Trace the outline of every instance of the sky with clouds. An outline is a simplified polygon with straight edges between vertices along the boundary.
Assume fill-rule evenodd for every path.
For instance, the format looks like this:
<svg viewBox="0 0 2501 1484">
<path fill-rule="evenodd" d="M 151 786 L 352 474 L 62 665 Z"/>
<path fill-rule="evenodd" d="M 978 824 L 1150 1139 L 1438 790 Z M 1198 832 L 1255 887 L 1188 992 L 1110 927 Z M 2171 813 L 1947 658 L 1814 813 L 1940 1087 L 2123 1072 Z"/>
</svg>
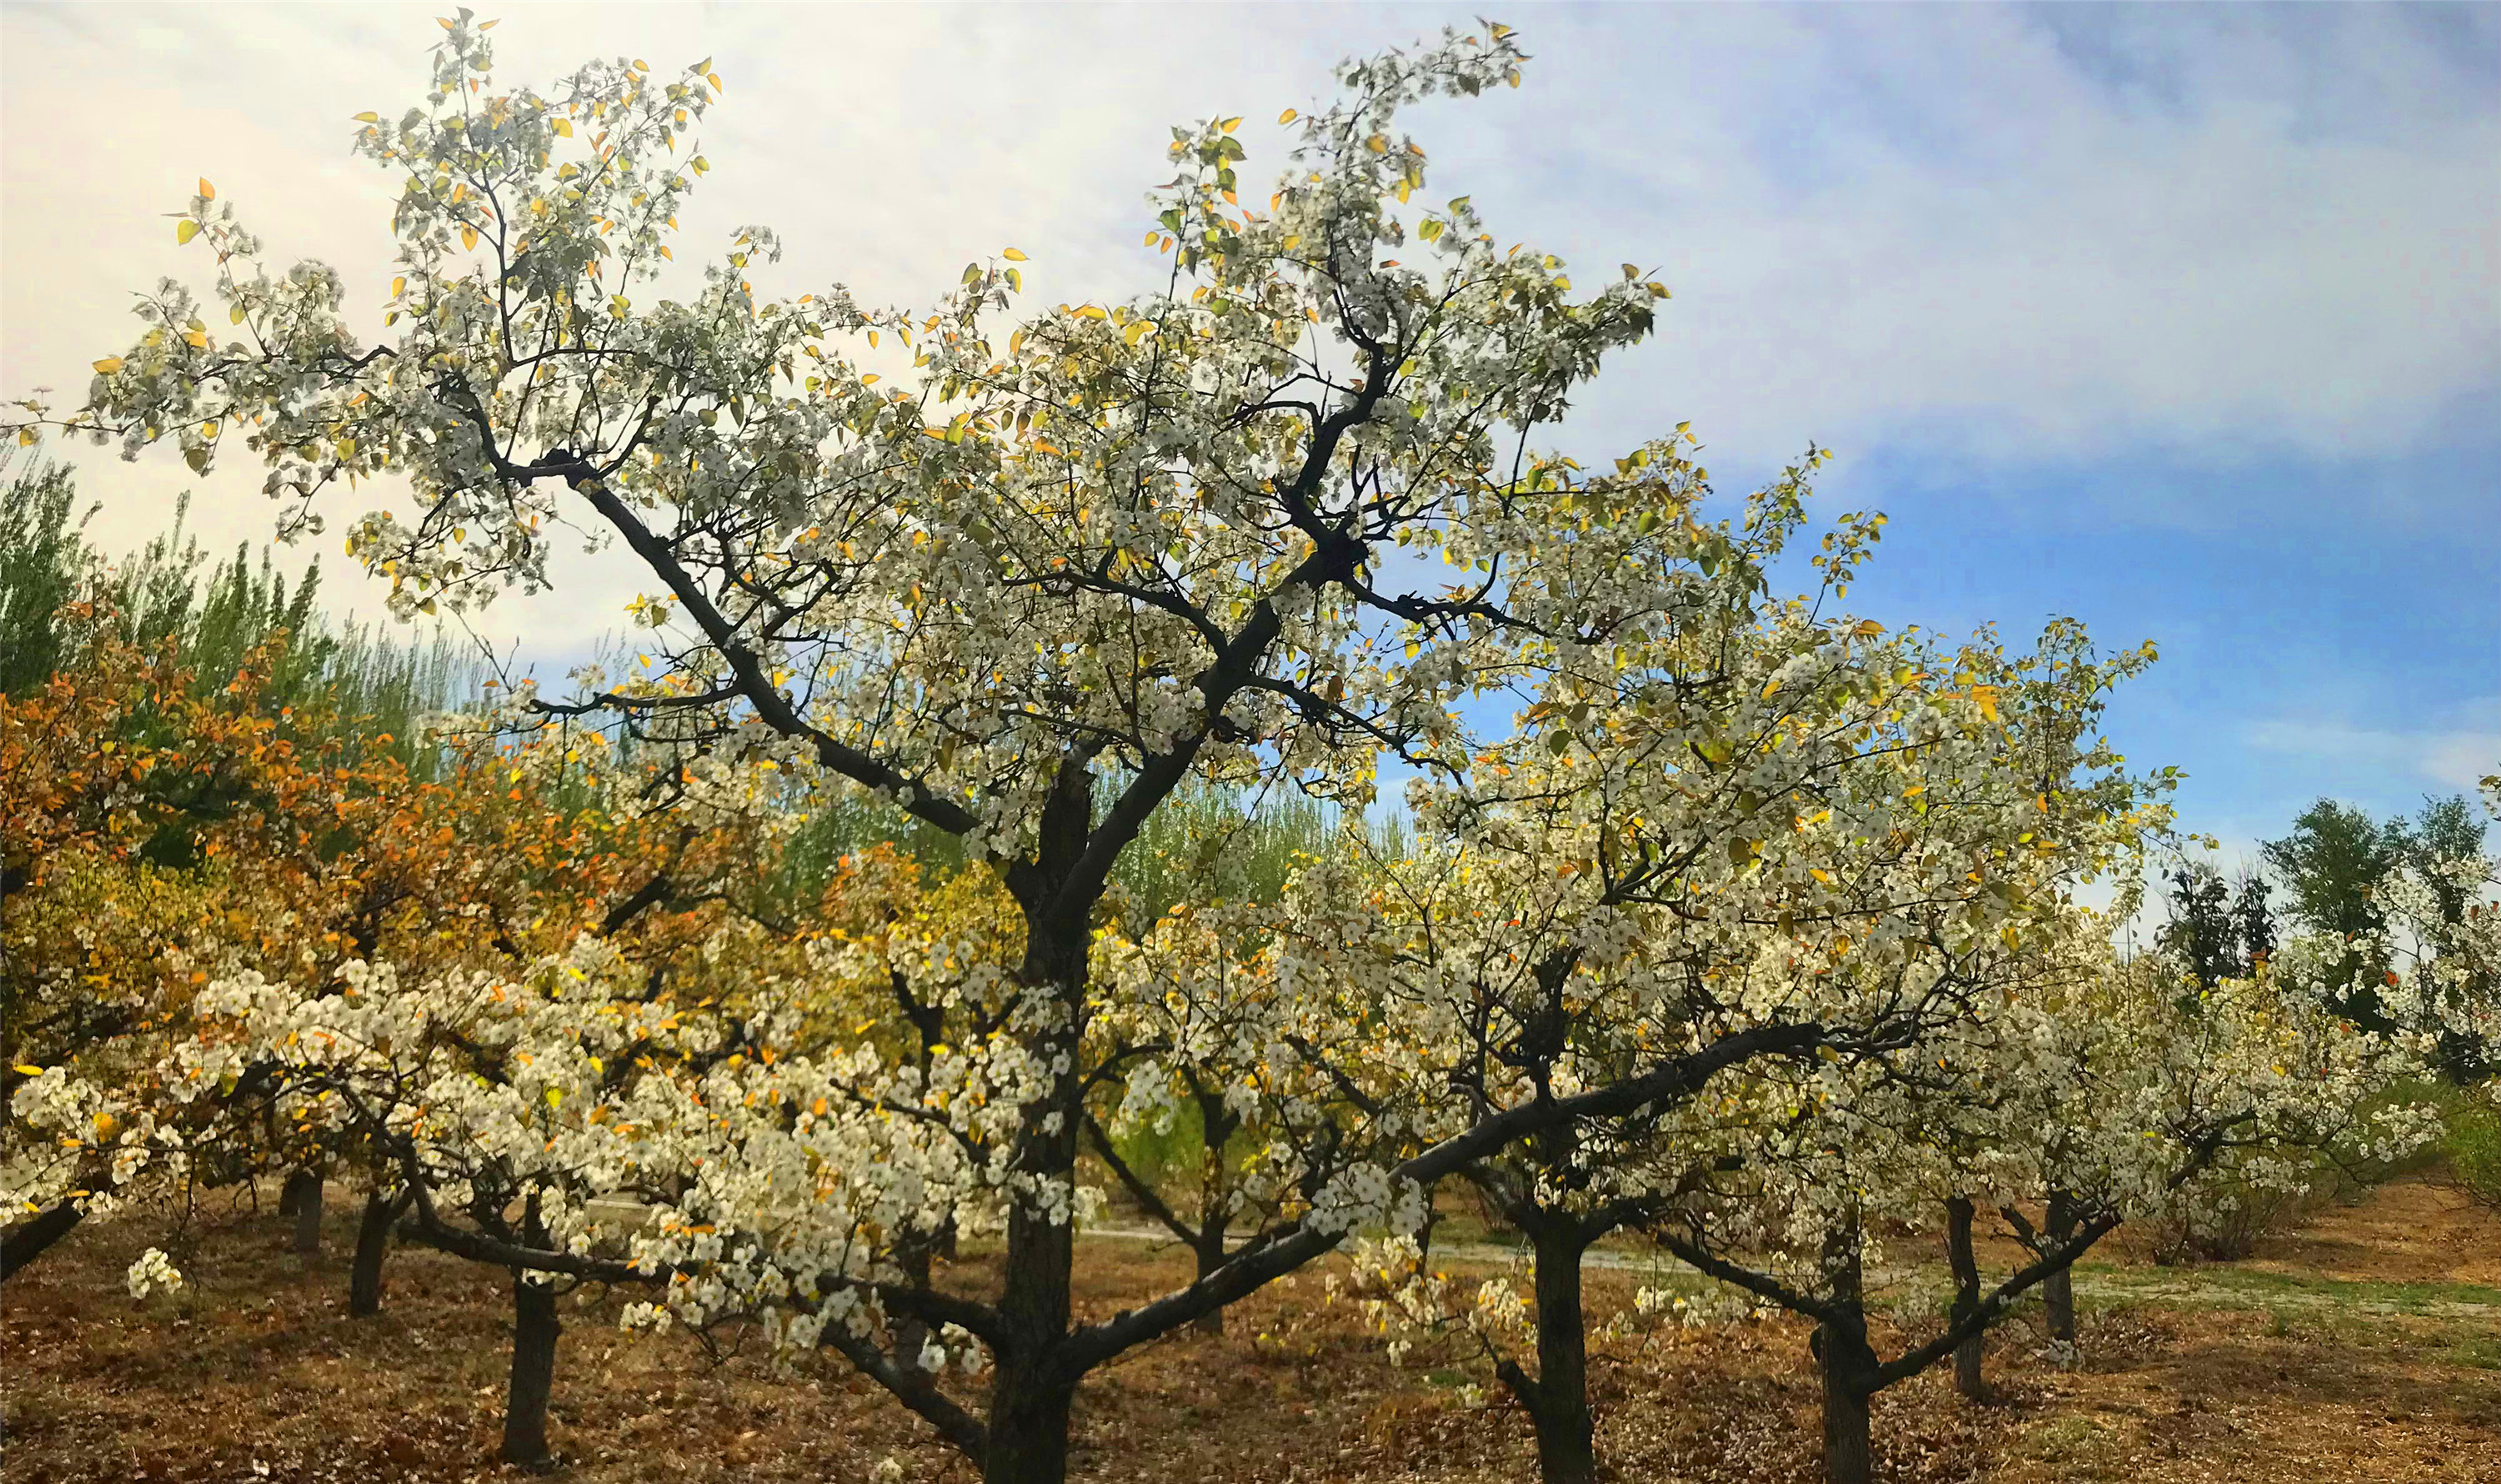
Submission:
<svg viewBox="0 0 2501 1484">
<path fill-rule="evenodd" d="M 1535 59 L 1519 91 L 1417 110 L 1435 194 L 1470 194 L 1494 232 L 1588 264 L 1641 263 L 1675 289 L 1659 338 L 1619 359 L 1579 405 L 1561 439 L 1587 457 L 1692 420 L 1721 489 L 1740 490 L 1817 442 L 1839 452 L 1821 486 L 1832 507 L 1890 514 L 1885 550 L 1851 603 L 1884 620 L 1963 631 L 1991 621 L 2019 640 L 2051 614 L 2080 616 L 2112 646 L 2156 640 L 2164 661 L 2116 700 L 2110 725 L 2135 763 L 2184 767 L 2184 823 L 2245 846 L 2324 793 L 2389 813 L 2501 766 L 2501 8 L 1783 6 L 1526 7 L 1508 14 Z M 665 70 L 709 54 L 728 86 L 702 142 L 716 167 L 684 220 L 691 243 L 768 222 L 787 252 L 759 288 L 800 293 L 840 280 L 871 302 L 928 304 L 973 260 L 1012 244 L 1029 253 L 1030 303 L 1122 297 L 1149 281 L 1145 201 L 1172 123 L 1241 113 L 1254 180 L 1282 153 L 1276 112 L 1321 96 L 1331 61 L 1472 20 L 1441 7 L 512 5 L 500 8 L 498 79 L 543 86 L 591 55 L 637 55 Z M 0 21 L 0 394 L 84 388 L 87 362 L 126 342 L 131 290 L 204 268 L 166 219 L 207 176 L 281 261 L 312 255 L 340 267 L 378 321 L 388 274 L 391 178 L 349 156 L 350 115 L 417 100 L 434 7 L 7 5 Z M 80 454 L 104 547 L 135 546 L 194 488 L 193 523 L 218 544 L 265 537 L 273 512 L 240 464 L 195 480 L 170 453 L 130 464 Z M 611 553 L 566 559 L 556 593 L 489 609 L 480 627 L 558 675 L 617 628 L 635 575 Z M 334 555 L 324 562 L 334 608 L 375 613 L 377 596 Z"/>
</svg>

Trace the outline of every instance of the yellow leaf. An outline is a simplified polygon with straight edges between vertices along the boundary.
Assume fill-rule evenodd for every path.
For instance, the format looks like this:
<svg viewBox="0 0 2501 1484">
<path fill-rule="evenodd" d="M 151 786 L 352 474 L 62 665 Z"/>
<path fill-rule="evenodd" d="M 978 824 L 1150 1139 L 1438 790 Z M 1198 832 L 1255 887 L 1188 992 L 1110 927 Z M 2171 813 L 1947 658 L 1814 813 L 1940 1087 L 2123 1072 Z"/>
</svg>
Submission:
<svg viewBox="0 0 2501 1484">
<path fill-rule="evenodd" d="M 1148 334 L 1152 332 L 1155 327 L 1151 322 L 1142 320 L 1129 325 L 1124 332 L 1123 337 L 1127 344 L 1134 347 Z"/>
<path fill-rule="evenodd" d="M 1292 108 L 1287 108 L 1281 113 L 1278 119 L 1279 124 L 1291 123 L 1298 116 L 1298 111 Z"/>
<path fill-rule="evenodd" d="M 20 1063 L 15 1066 L 14 1070 L 21 1074 L 31 1076 L 41 1075 L 44 1069 L 33 1065 Z"/>
<path fill-rule="evenodd" d="M 213 185 L 204 178 L 200 178 L 197 183 L 198 186 L 198 194 L 205 199 L 214 199 L 216 195 L 216 190 Z"/>
<path fill-rule="evenodd" d="M 552 125 L 553 132 L 560 137 L 573 137 L 573 128 L 569 121 L 562 119 L 556 119 Z"/>
<path fill-rule="evenodd" d="M 479 240 L 479 235 L 475 228 L 464 223 L 461 228 L 461 233 L 464 249 L 474 250 Z"/>
<path fill-rule="evenodd" d="M 481 32 L 491 29 L 500 23 L 500 18 L 485 21 L 480 24 L 478 28 Z"/>
<path fill-rule="evenodd" d="M 673 259 L 673 253 L 667 246 L 663 245 L 660 249 L 660 253 L 664 258 Z"/>
<path fill-rule="evenodd" d="M 123 362 L 119 356 L 101 358 L 93 362 L 93 368 L 98 374 L 111 375 L 121 369 Z"/>
<path fill-rule="evenodd" d="M 1233 133 L 1242 120 L 1239 116 L 1232 118 L 1220 121 L 1218 125 L 1220 132 L 1228 134 Z"/>
<path fill-rule="evenodd" d="M 246 317 L 246 309 L 239 304 L 230 308 L 230 323 L 239 324 L 244 323 Z"/>
<path fill-rule="evenodd" d="M 185 333 L 183 337 L 186 342 L 196 349 L 208 349 L 208 338 L 203 331 L 193 330 Z"/>
<path fill-rule="evenodd" d="M 1017 249 L 1009 248 L 1003 251 L 1002 255 L 1006 260 L 1018 262 L 1026 260 L 1026 254 Z"/>
<path fill-rule="evenodd" d="M 392 282 L 390 290 L 391 295 L 395 298 L 402 294 L 405 288 L 407 281 L 405 276 L 396 276 Z"/>
<path fill-rule="evenodd" d="M 370 123 L 375 123 L 379 121 L 379 117 L 377 113 L 371 111 L 367 111 L 354 116 L 354 121 Z"/>
<path fill-rule="evenodd" d="M 186 244 L 196 236 L 200 229 L 200 222 L 190 219 L 185 219 L 178 222 L 177 233 L 178 244 Z"/>
<path fill-rule="evenodd" d="M 32 446 L 38 442 L 38 436 L 34 429 L 29 427 L 19 429 L 17 436 L 17 441 L 20 446 Z"/>
<path fill-rule="evenodd" d="M 454 29 L 454 21 L 450 18 L 437 17 L 438 24 L 447 30 Z"/>
<path fill-rule="evenodd" d="M 717 72 L 707 72 L 706 77 L 707 81 L 716 91 L 722 91 L 722 84 Z"/>
</svg>

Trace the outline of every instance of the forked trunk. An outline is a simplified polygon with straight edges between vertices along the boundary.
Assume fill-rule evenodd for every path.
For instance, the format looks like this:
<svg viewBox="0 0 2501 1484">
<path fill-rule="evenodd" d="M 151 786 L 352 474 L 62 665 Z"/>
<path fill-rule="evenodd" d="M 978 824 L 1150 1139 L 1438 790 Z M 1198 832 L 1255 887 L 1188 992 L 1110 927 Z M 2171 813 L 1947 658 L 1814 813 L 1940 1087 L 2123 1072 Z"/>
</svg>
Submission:
<svg viewBox="0 0 2501 1484">
<path fill-rule="evenodd" d="M 1870 1374 L 1876 1362 L 1864 1339 L 1828 1323 L 1817 1330 L 1815 1344 L 1822 1385 L 1823 1460 L 1825 1484 L 1872 1484 L 1873 1467 Z"/>
<path fill-rule="evenodd" d="M 922 1371 L 920 1354 L 929 1337 L 930 1332 L 925 1322 L 916 1317 L 900 1316 L 894 1320 L 895 1361 L 900 1367 L 913 1372 Z M 907 1285 L 925 1291 L 930 1287 L 933 1265 L 931 1246 L 914 1239 L 903 1243 L 897 1257 Z"/>
<path fill-rule="evenodd" d="M 1061 1484 L 1066 1476 L 1070 1411 L 1075 1383 L 1043 1375 L 1052 1351 L 1065 1338 L 1071 1322 L 1074 1225 L 1019 1198 L 1010 1206 L 998 1311 L 1013 1341 L 996 1356 L 983 1477 L 986 1484 Z M 1048 1102 L 1030 1111 L 1033 1122 L 1018 1139 L 1017 1165 L 1044 1179 L 1073 1180 L 1081 1114 L 1078 1078 L 1061 1076 Z M 1038 1047 L 1046 1057 L 1062 1053 L 1073 1067 L 1077 1059 L 1073 1032 L 1048 1038 Z M 1067 974 L 1064 961 L 1059 983 L 1082 983 L 1083 947 L 1076 949 L 1077 974 Z M 1071 1023 L 1083 993 L 1069 991 Z"/>
<path fill-rule="evenodd" d="M 537 1470 L 553 1463 L 548 1440 L 548 1419 L 557 1344 L 561 1330 L 557 1315 L 557 1298 L 552 1286 L 516 1268 L 514 1275 L 514 1346 L 500 1456 L 506 1463 Z"/>
<path fill-rule="evenodd" d="M 1981 1287 L 1973 1235 L 1975 1205 L 1970 1199 L 1957 1196 L 1948 1200 L 1947 1239 L 1949 1259 L 1954 1284 L 1954 1296 L 1950 1312 L 1950 1324 L 1963 1326 L 1980 1310 Z M 1984 1371 L 1984 1334 L 1974 1332 L 1957 1345 L 1953 1356 L 1956 1391 L 1967 1400 L 1980 1402 L 1987 1400 Z"/>
<path fill-rule="evenodd" d="M 994 1382 L 982 1477 L 985 1484 L 1065 1484 L 1073 1390 L 1045 1384 L 1019 1367 L 1002 1365 Z"/>
<path fill-rule="evenodd" d="M 1199 1116 L 1202 1162 L 1197 1233 L 1192 1245 L 1198 1279 L 1206 1278 L 1223 1265 L 1226 1254 L 1226 1234 L 1231 1203 L 1225 1150 L 1239 1124 L 1219 1096 L 1212 1096 L 1193 1076 L 1189 1082 Z M 1191 1330 L 1202 1336 L 1221 1336 L 1225 1328 L 1224 1307 L 1218 1305 L 1191 1322 Z"/>
<path fill-rule="evenodd" d="M 351 1317 L 367 1317 L 380 1312 L 383 1290 L 383 1270 L 389 1244 L 392 1224 L 398 1217 L 402 1202 L 395 1196 L 380 1189 L 370 1192 L 360 1221 L 350 1275 L 349 1312 Z"/>
<path fill-rule="evenodd" d="M 1196 1278 L 1203 1280 L 1222 1265 L 1226 1257 L 1225 1246 L 1226 1233 L 1222 1216 L 1211 1212 L 1202 1215 L 1202 1222 L 1193 1247 L 1196 1264 Z M 1225 1331 L 1224 1307 L 1219 1304 L 1191 1322 L 1193 1332 L 1206 1336 L 1221 1336 Z"/>
<path fill-rule="evenodd" d="M 1533 1388 L 1538 1397 L 1529 1406 L 1536 1432 L 1542 1484 L 1594 1484 L 1596 1469 L 1593 1424 L 1586 1394 L 1586 1348 L 1582 1288 L 1582 1264 L 1586 1245 L 1575 1222 L 1565 1219 L 1532 1232 L 1539 1374 Z"/>
<path fill-rule="evenodd" d="M 1812 1340 L 1821 1382 L 1825 1484 L 1872 1484 L 1873 1463 L 1871 1407 L 1879 1363 L 1866 1335 L 1860 1234 L 1854 1225 L 1837 1225 L 1827 1232 L 1822 1260 L 1833 1301 L 1831 1316 L 1820 1323 Z"/>
<path fill-rule="evenodd" d="M 2073 1348 L 2077 1341 L 2077 1324 L 2071 1269 L 2063 1266 L 2042 1281 L 2049 1332 L 2052 1340 Z M 2079 1225 L 2074 1203 L 2066 1191 L 2051 1191 L 2046 1214 L 2047 1235 L 2051 1243 L 2062 1243 L 2072 1238 Z"/>
</svg>

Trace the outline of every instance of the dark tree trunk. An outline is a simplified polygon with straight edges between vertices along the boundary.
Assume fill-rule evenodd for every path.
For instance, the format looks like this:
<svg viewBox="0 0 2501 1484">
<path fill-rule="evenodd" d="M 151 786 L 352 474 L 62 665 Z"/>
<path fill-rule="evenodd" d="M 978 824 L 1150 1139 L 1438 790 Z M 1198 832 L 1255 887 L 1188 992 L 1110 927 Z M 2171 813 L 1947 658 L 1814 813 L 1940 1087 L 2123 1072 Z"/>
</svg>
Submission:
<svg viewBox="0 0 2501 1484">
<path fill-rule="evenodd" d="M 0 1282 L 4 1282 L 41 1255 L 83 1221 L 85 1213 L 83 1207 L 64 1201 L 0 1231 Z"/>
<path fill-rule="evenodd" d="M 1061 1484 L 1066 1477 L 1069 1415 L 1076 1378 L 1052 1375 L 1049 1363 L 1070 1329 L 1074 1226 L 1017 1198 L 1010 1206 L 998 1311 L 1011 1341 L 995 1359 L 984 1477 L 985 1484 Z M 1041 1178 L 1073 1181 L 1083 1116 L 1079 1053 L 1089 931 L 1081 918 L 1073 930 L 1047 935 L 1034 924 L 1024 964 L 1026 980 L 1056 986 L 1069 1023 L 1039 1040 L 1035 1050 L 1046 1059 L 1065 1058 L 1067 1067 L 1017 1140 L 1016 1166 Z"/>
<path fill-rule="evenodd" d="M 1872 1484 L 1873 1468 L 1871 1403 L 1879 1363 L 1866 1335 L 1859 1231 L 1852 1225 L 1836 1226 L 1825 1238 L 1823 1261 L 1833 1305 L 1832 1314 L 1820 1323 L 1812 1340 L 1821 1382 L 1825 1484 Z"/>
<path fill-rule="evenodd" d="M 545 1468 L 552 1463 L 547 1430 L 557 1343 L 561 1332 L 554 1287 L 515 1269 L 513 1355 L 500 1457 L 507 1463 L 529 1468 Z"/>
<path fill-rule="evenodd" d="M 1011 1208 L 1000 1310 L 1017 1343 L 995 1359 L 984 1477 L 985 1484 L 1064 1484 L 1069 1418 L 1073 1388 L 1041 1375 L 1050 1350 L 1066 1334 L 1070 1314 L 1073 1229 L 1068 1223 L 1054 1224 L 1020 1201 Z M 1058 1142 L 1038 1133 L 1027 1136 L 1036 1142 Z"/>
<path fill-rule="evenodd" d="M 1960 1326 L 1978 1312 L 1981 1299 L 1981 1285 L 1974 1244 L 1975 1205 L 1970 1199 L 1958 1196 L 1948 1200 L 1947 1243 L 1949 1259 L 1954 1284 L 1954 1296 L 1950 1312 L 1950 1324 Z M 1984 1373 L 1984 1334 L 1975 1332 L 1957 1345 L 1953 1356 L 1956 1391 L 1968 1400 L 1986 1401 L 1987 1396 Z"/>
<path fill-rule="evenodd" d="M 1204 1278 L 1222 1265 L 1226 1253 L 1226 1232 L 1229 1217 L 1229 1174 L 1224 1152 L 1239 1124 L 1220 1096 L 1204 1090 L 1193 1075 L 1190 1084 L 1199 1116 L 1202 1149 L 1199 1218 L 1196 1239 L 1192 1242 L 1197 1277 Z M 1225 1327 L 1224 1309 L 1220 1305 L 1192 1321 L 1191 1330 L 1204 1336 L 1221 1336 Z"/>
<path fill-rule="evenodd" d="M 1226 1228 L 1219 1208 L 1203 1211 L 1196 1239 L 1193 1243 L 1197 1278 L 1204 1279 L 1223 1265 L 1226 1257 Z M 1225 1309 L 1221 1304 L 1191 1322 L 1192 1331 L 1202 1335 L 1218 1337 L 1225 1332 Z"/>
<path fill-rule="evenodd" d="M 294 1252 L 309 1258 L 319 1253 L 323 1211 L 324 1183 L 322 1175 L 317 1169 L 303 1168 L 290 1173 L 282 1191 L 281 1214 L 291 1218 L 293 1223 L 291 1245 Z"/>
<path fill-rule="evenodd" d="M 349 1312 L 351 1317 L 368 1317 L 381 1311 L 383 1265 L 388 1249 L 392 1226 L 402 1208 L 400 1197 L 380 1189 L 370 1192 L 360 1222 L 350 1273 Z"/>
<path fill-rule="evenodd" d="M 1073 1390 L 1042 1382 L 1025 1367 L 1002 1365 L 993 1387 L 982 1478 L 985 1484 L 1065 1484 Z"/>
<path fill-rule="evenodd" d="M 894 1320 L 894 1360 L 899 1366 L 910 1372 L 921 1372 L 920 1352 L 929 1335 L 928 1324 L 918 1318 L 904 1316 Z M 930 1288 L 934 1256 L 929 1243 L 915 1239 L 903 1243 L 897 1256 L 907 1285 L 922 1290 Z"/>
<path fill-rule="evenodd" d="M 1815 1345 L 1822 1385 L 1823 1459 L 1825 1484 L 1872 1484 L 1873 1465 L 1870 1375 L 1877 1363 L 1865 1340 L 1840 1326 L 1827 1324 L 1817 1329 Z"/>
<path fill-rule="evenodd" d="M 2048 1329 L 2052 1340 L 2073 1347 L 2077 1339 L 2077 1323 L 2070 1267 L 2062 1267 L 2046 1278 L 2042 1285 L 2047 1311 Z M 2046 1236 L 2051 1246 L 2072 1239 L 2079 1224 L 2073 1201 L 2065 1191 L 2051 1191 L 2046 1214 Z"/>
<path fill-rule="evenodd" d="M 1582 1262 L 1587 1243 L 1576 1222 L 1567 1217 L 1543 1224 L 1532 1232 L 1539 1373 L 1533 1388 L 1538 1398 L 1531 1405 L 1543 1484 L 1594 1484 L 1596 1469 L 1593 1423 L 1587 1402 L 1585 1332 L 1582 1289 Z"/>
</svg>

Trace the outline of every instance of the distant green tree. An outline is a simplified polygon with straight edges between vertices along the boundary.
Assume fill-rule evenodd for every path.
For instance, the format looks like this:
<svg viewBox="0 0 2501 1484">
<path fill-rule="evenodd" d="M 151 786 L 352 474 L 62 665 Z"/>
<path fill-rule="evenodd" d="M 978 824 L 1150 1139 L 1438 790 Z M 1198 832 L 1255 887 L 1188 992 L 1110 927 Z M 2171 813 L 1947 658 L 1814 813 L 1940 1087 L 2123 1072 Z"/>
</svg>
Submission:
<svg viewBox="0 0 2501 1484">
<path fill-rule="evenodd" d="M 46 462 L 18 472 L 0 458 L 0 695 L 20 696 L 46 682 L 75 639 L 64 631 L 69 609 L 95 558 L 83 530 L 95 507 L 78 510 L 73 473 L 65 466 Z"/>
<path fill-rule="evenodd" d="M 2402 818 L 2383 826 L 2361 809 L 2322 797 L 2295 818 L 2290 834 L 2262 846 L 2263 859 L 2288 895 L 2288 916 L 2309 931 L 2343 939 L 2350 946 L 2320 989 L 2342 1016 L 2377 1032 L 2393 1029 L 2379 993 L 2388 966 L 2382 955 L 2367 945 L 2384 929 L 2384 920 L 2373 898 L 2379 886 L 2403 859 L 2411 833 Z"/>
<path fill-rule="evenodd" d="M 2170 918 L 2156 941 L 2190 970 L 2202 990 L 2212 990 L 2221 980 L 2242 972 L 2246 961 L 2240 938 L 2238 919 L 2225 883 L 2213 865 L 2191 860 L 2168 874 Z"/>
</svg>

